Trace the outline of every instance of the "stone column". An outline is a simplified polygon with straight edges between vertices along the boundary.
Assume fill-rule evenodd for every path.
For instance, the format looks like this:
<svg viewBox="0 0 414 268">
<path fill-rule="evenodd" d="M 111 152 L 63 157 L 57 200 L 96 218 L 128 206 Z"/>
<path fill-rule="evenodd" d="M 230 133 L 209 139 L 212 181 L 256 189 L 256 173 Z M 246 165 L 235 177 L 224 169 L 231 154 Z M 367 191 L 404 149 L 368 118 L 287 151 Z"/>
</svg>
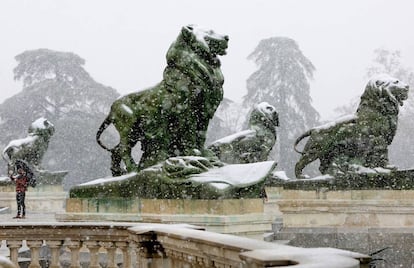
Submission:
<svg viewBox="0 0 414 268">
<path fill-rule="evenodd" d="M 33 241 L 27 240 L 27 244 L 30 249 L 31 253 L 31 262 L 29 266 L 29 268 L 41 268 L 41 267 L 39 263 L 39 256 L 40 248 L 42 245 L 42 241 Z"/>
<path fill-rule="evenodd" d="M 61 241 L 46 241 L 47 245 L 50 247 L 51 251 L 51 265 L 48 267 L 51 268 L 61 268 L 59 260 L 60 250 L 62 243 Z"/>
<path fill-rule="evenodd" d="M 117 249 L 114 245 L 114 243 L 110 242 L 100 242 L 101 246 L 105 248 L 107 251 L 107 259 L 108 263 L 107 264 L 107 268 L 117 268 L 117 266 L 115 262 L 115 257 L 116 249 Z"/>
<path fill-rule="evenodd" d="M 140 247 L 135 243 L 132 249 L 135 251 L 136 257 L 136 267 L 139 268 L 147 268 L 152 266 L 148 265 L 148 260 L 146 255 L 145 252 L 143 252 L 144 249 Z"/>
<path fill-rule="evenodd" d="M 79 241 L 70 241 L 68 245 L 68 247 L 71 251 L 71 264 L 70 268 L 81 268 L 80 263 L 79 257 L 80 243 Z"/>
<path fill-rule="evenodd" d="M 22 245 L 22 241 L 20 240 L 7 240 L 7 245 L 10 250 L 10 260 L 18 267 L 19 267 L 18 260 L 18 250 L 21 246 Z"/>
<path fill-rule="evenodd" d="M 89 267 L 92 268 L 100 268 L 100 266 L 98 260 L 98 256 L 100 247 L 97 241 L 87 241 L 83 244 L 89 249 L 90 255 L 90 263 Z"/>
<path fill-rule="evenodd" d="M 128 242 L 116 242 L 116 246 L 122 250 L 123 258 L 123 267 L 132 267 L 131 256 L 131 251 Z"/>
</svg>

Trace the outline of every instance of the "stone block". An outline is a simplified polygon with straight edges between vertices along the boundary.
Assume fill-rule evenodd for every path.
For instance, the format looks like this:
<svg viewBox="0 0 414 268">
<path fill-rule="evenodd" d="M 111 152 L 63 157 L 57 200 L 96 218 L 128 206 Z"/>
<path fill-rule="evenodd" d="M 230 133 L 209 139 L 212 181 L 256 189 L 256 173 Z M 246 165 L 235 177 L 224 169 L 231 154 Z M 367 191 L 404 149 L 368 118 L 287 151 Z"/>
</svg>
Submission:
<svg viewBox="0 0 414 268">
<path fill-rule="evenodd" d="M 66 212 L 75 213 L 83 212 L 82 211 L 82 199 L 70 198 L 66 200 Z"/>
</svg>

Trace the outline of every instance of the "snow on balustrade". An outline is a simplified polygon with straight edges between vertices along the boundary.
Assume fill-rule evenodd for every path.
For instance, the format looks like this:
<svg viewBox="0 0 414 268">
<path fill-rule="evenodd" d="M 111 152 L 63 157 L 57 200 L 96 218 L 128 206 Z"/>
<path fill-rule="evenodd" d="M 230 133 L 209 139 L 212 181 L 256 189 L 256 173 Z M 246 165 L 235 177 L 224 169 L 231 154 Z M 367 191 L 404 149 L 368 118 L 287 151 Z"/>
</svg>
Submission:
<svg viewBox="0 0 414 268">
<path fill-rule="evenodd" d="M 0 227 L 0 238 L 3 242 L 1 253 L 9 257 L 16 267 L 25 262 L 32 268 L 49 267 L 53 268 L 64 267 L 78 268 L 83 267 L 102 267 L 115 268 L 122 263 L 122 267 L 233 267 L 243 268 L 252 267 L 265 267 L 276 266 L 281 267 L 299 264 L 303 267 L 326 267 L 327 262 L 333 267 L 366 267 L 371 257 L 353 252 L 331 248 L 300 248 L 229 235 L 204 231 L 195 226 L 180 224 L 117 223 L 109 222 L 92 223 L 84 222 L 56 222 L 51 224 L 39 222 L 14 222 L 5 224 Z M 3 266 L 9 268 L 13 266 Z"/>
</svg>

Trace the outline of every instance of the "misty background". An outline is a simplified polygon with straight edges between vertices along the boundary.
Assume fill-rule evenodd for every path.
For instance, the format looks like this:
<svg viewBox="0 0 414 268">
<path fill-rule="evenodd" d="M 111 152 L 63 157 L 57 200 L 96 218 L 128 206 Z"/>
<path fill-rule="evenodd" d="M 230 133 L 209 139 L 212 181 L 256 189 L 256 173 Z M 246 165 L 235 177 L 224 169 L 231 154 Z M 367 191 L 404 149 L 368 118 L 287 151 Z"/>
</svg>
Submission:
<svg viewBox="0 0 414 268">
<path fill-rule="evenodd" d="M 225 98 L 209 131 L 209 141 L 242 129 L 249 111 L 256 100 L 253 93 L 264 83 L 256 79 L 254 74 L 261 71 L 264 66 L 259 64 L 253 52 L 260 48 L 279 59 L 289 56 L 289 49 L 275 51 L 259 45 L 264 40 L 279 43 L 283 40 L 292 40 L 303 61 L 311 64 L 288 75 L 294 81 L 301 81 L 301 87 L 288 89 L 296 94 L 297 102 L 303 104 L 295 113 L 284 100 L 273 101 L 280 115 L 292 115 L 297 124 L 290 129 L 279 128 L 279 142 L 272 159 L 279 160 L 280 155 L 291 154 L 290 144 L 303 130 L 352 111 L 357 98 L 362 92 L 370 74 L 385 71 L 411 84 L 414 61 L 414 37 L 411 28 L 414 22 L 411 12 L 414 5 L 409 0 L 383 1 L 274 0 L 262 1 L 211 0 L 207 2 L 185 0 L 179 1 L 108 1 L 3 0 L 0 4 L 0 32 L 2 36 L 0 48 L 0 144 L 2 149 L 12 139 L 25 137 L 30 123 L 40 116 L 45 116 L 55 124 L 57 130 L 43 165 L 51 170 L 66 169 L 70 171 L 66 185 L 71 185 L 91 179 L 109 175 L 109 156 L 95 142 L 95 133 L 113 101 L 120 95 L 142 90 L 161 81 L 167 49 L 177 36 L 183 25 L 195 24 L 230 36 L 228 54 L 221 57 Z M 411 131 L 411 105 L 404 105 L 399 133 L 391 151 L 391 161 L 405 168 L 412 167 Z M 38 66 L 39 55 L 54 66 L 58 66 L 65 75 L 25 83 L 27 77 L 41 73 L 46 70 L 20 67 L 21 75 L 15 75 L 19 64 L 31 62 L 32 66 Z M 284 90 L 269 82 L 261 89 L 268 98 Z M 278 166 L 284 170 L 294 165 L 296 155 L 292 155 L 286 163 Z M 277 81 L 281 76 L 277 73 L 263 73 Z"/>
</svg>

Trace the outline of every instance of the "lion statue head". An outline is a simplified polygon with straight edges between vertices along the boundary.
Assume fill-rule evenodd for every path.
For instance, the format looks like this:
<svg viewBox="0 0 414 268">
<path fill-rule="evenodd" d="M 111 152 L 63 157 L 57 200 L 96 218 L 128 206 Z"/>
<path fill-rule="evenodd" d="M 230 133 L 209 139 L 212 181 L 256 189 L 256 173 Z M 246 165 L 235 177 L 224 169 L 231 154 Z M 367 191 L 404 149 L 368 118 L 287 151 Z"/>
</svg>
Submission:
<svg viewBox="0 0 414 268">
<path fill-rule="evenodd" d="M 279 124 L 279 119 L 278 114 L 275 107 L 266 102 L 261 102 L 254 106 L 254 108 L 250 114 L 249 123 L 250 128 L 266 129 L 275 132 L 275 127 L 280 125 Z"/>
<path fill-rule="evenodd" d="M 349 166 L 361 166 L 371 168 L 379 167 L 384 168 L 388 166 L 388 145 L 390 145 L 396 133 L 397 127 L 399 108 L 408 97 L 409 86 L 403 82 L 388 75 L 383 74 L 374 76 L 369 80 L 365 89 L 360 99 L 359 105 L 355 114 L 316 128 L 307 131 L 296 140 L 295 145 L 295 150 L 302 154 L 295 167 L 295 173 L 298 178 L 303 178 L 302 170 L 307 165 L 316 160 L 320 160 L 320 170 L 322 174 L 329 174 L 350 171 Z M 298 151 L 296 147 L 302 139 L 309 136 L 309 138 L 304 147 L 302 152 Z"/>
<path fill-rule="evenodd" d="M 28 136 L 24 138 L 10 141 L 8 145 L 4 148 L 3 153 L 3 157 L 12 167 L 15 160 L 20 160 L 24 161 L 28 164 L 35 167 L 40 167 L 41 161 L 48 147 L 49 142 L 51 138 L 55 131 L 54 125 L 50 121 L 45 118 L 41 117 L 33 122 L 28 129 Z"/>
<path fill-rule="evenodd" d="M 199 55 L 203 57 L 206 56 L 210 58 L 211 57 L 226 55 L 226 50 L 228 47 L 228 43 L 229 39 L 227 35 L 222 35 L 217 33 L 212 30 L 207 30 L 202 28 L 194 25 L 183 26 L 181 32 L 181 36 L 184 41 L 191 46 L 191 50 L 195 51 Z"/>
</svg>

